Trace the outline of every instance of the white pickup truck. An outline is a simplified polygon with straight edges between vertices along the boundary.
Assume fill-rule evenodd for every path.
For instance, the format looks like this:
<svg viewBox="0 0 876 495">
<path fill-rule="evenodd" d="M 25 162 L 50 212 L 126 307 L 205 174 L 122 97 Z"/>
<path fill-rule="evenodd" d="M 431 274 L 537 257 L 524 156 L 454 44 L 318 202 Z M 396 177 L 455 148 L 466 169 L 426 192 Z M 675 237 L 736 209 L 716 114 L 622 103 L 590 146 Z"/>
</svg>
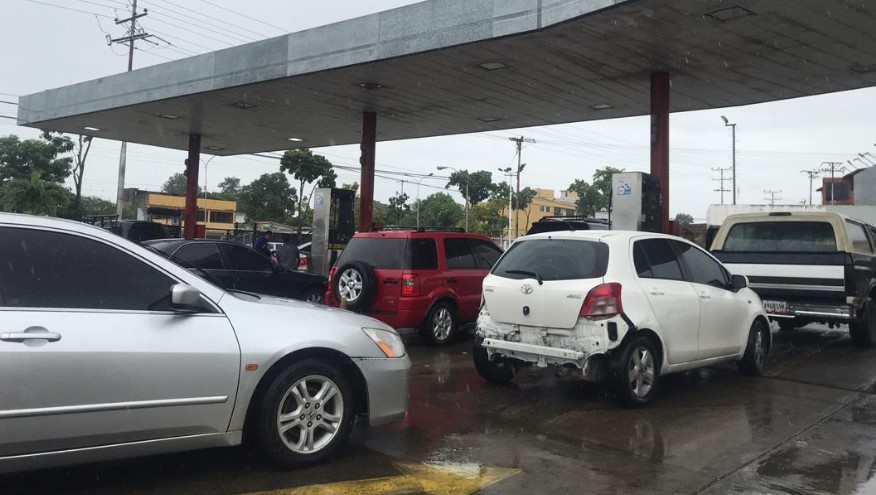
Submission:
<svg viewBox="0 0 876 495">
<path fill-rule="evenodd" d="M 852 340 L 859 346 L 868 347 L 876 343 L 876 228 L 840 214 L 827 212 L 774 212 L 731 215 L 721 225 L 710 250 L 732 273 L 747 276 L 751 288 L 761 297 L 765 311 L 785 331 L 814 322 L 849 325 Z"/>
</svg>

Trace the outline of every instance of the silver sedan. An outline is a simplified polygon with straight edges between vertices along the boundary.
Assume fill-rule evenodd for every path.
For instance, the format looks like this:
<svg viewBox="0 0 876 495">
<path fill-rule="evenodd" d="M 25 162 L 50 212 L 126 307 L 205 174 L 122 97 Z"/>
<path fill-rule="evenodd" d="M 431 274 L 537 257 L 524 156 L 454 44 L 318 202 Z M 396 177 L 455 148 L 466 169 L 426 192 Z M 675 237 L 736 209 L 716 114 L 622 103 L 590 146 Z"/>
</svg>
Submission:
<svg viewBox="0 0 876 495">
<path fill-rule="evenodd" d="M 222 290 L 159 255 L 96 227 L 57 219 L 0 213 L 0 473 L 74 463 L 240 444 L 244 436 L 251 436 L 272 461 L 286 468 L 322 461 L 345 443 L 357 416 L 373 426 L 402 419 L 407 407 L 410 361 L 397 332 L 379 321 L 336 309 L 301 302 Z"/>
</svg>

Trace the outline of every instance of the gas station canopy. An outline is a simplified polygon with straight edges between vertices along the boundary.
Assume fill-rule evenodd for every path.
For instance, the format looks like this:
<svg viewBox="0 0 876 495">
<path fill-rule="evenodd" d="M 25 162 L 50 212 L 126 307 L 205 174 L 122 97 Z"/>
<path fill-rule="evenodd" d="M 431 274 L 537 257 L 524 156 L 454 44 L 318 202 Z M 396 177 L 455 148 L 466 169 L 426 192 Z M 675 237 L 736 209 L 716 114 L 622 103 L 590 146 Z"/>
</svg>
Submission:
<svg viewBox="0 0 876 495">
<path fill-rule="evenodd" d="M 201 150 L 215 156 L 362 142 L 362 112 L 375 112 L 379 117 L 377 141 L 435 136 L 649 114 L 649 76 L 657 71 L 671 75 L 671 112 L 749 104 L 866 87 L 876 85 L 876 9 L 870 2 L 827 0 L 430 0 L 393 10 L 22 97 L 18 117 L 21 125 L 184 150 L 189 148 L 191 134 L 201 135 Z"/>
</svg>

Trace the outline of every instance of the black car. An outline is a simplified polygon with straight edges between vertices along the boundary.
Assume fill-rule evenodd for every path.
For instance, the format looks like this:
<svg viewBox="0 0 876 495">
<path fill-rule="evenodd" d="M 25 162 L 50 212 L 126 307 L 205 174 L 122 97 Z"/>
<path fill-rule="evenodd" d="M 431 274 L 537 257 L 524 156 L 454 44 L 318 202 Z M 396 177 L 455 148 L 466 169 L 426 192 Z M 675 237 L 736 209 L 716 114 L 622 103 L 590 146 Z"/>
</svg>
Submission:
<svg viewBox="0 0 876 495">
<path fill-rule="evenodd" d="M 611 225 L 608 221 L 583 217 L 546 216 L 535 222 L 526 233 L 528 235 L 546 232 L 570 231 L 587 230 L 610 230 Z"/>
<path fill-rule="evenodd" d="M 322 304 L 327 285 L 327 277 L 295 271 L 288 271 L 246 246 L 227 241 L 202 240 L 165 239 L 142 242 L 144 246 L 150 248 L 188 268 L 196 268 L 204 272 L 226 289 L 233 289 L 280 297 L 297 299 Z"/>
</svg>

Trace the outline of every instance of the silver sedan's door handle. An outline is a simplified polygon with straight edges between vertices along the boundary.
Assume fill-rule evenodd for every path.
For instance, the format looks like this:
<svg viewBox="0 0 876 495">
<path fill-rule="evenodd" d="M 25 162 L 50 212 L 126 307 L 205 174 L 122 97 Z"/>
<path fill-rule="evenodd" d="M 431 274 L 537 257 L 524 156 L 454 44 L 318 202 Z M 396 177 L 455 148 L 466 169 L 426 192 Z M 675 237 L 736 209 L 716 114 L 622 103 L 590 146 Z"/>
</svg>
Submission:
<svg viewBox="0 0 876 495">
<path fill-rule="evenodd" d="M 8 332 L 4 333 L 0 333 L 0 341 L 13 342 L 21 343 L 30 340 L 45 340 L 51 342 L 55 342 L 61 340 L 61 334 L 52 332 Z"/>
</svg>

